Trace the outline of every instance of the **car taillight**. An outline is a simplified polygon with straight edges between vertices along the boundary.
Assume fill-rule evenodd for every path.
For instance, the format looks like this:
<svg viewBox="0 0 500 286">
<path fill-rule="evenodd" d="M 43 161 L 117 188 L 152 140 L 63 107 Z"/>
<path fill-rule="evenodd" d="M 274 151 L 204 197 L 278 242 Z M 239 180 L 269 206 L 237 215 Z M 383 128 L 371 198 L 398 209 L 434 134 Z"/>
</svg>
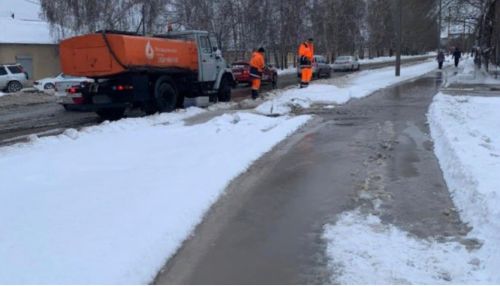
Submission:
<svg viewBox="0 0 500 286">
<path fill-rule="evenodd" d="M 71 87 L 66 90 L 68 92 L 66 93 L 73 94 L 74 94 L 78 92 L 77 88 L 75 87 Z"/>
<path fill-rule="evenodd" d="M 131 85 L 115 85 L 117 86 L 113 86 L 112 89 L 116 91 L 120 91 L 131 90 L 133 89 L 133 86 Z"/>
<path fill-rule="evenodd" d="M 84 100 L 84 98 L 82 97 L 75 97 L 71 99 L 73 100 L 73 101 L 74 103 L 75 104 L 83 104 Z"/>
</svg>

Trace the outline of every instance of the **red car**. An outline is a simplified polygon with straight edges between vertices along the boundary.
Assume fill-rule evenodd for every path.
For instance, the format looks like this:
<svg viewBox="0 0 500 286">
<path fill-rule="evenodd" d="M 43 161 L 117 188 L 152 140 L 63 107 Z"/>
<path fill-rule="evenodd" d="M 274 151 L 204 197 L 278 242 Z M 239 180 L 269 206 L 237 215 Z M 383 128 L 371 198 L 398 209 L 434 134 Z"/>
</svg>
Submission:
<svg viewBox="0 0 500 286">
<path fill-rule="evenodd" d="M 232 65 L 232 72 L 237 84 L 244 83 L 249 85 L 251 84 L 250 69 L 249 63 L 240 61 L 241 62 L 234 62 Z M 262 81 L 264 83 L 271 83 L 273 88 L 277 88 L 278 75 L 277 71 L 274 67 L 270 66 L 266 66 L 263 72 Z"/>
</svg>

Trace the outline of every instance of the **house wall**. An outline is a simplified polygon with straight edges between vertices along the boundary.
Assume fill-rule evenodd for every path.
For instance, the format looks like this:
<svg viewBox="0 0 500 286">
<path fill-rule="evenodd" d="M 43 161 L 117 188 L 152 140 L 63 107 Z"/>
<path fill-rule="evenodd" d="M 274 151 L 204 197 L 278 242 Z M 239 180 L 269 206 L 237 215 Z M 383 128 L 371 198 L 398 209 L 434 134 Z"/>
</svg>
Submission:
<svg viewBox="0 0 500 286">
<path fill-rule="evenodd" d="M 22 59 L 28 62 L 30 57 L 32 60 L 32 74 L 30 74 L 30 80 L 32 81 L 46 77 L 57 75 L 60 71 L 59 54 L 58 45 L 39 44 L 10 44 L 0 43 L 0 64 L 13 63 L 19 62 L 18 59 Z"/>
</svg>

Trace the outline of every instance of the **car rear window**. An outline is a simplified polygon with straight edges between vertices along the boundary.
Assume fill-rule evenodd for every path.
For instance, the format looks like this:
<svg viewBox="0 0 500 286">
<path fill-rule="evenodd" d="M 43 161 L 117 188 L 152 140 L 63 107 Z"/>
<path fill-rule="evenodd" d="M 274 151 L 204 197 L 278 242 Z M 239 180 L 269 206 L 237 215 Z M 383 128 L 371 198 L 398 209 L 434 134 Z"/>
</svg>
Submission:
<svg viewBox="0 0 500 286">
<path fill-rule="evenodd" d="M 11 73 L 16 74 L 23 73 L 22 69 L 18 66 L 9 66 L 7 67 Z"/>
<path fill-rule="evenodd" d="M 6 75 L 7 73 L 4 67 L 0 67 L 0 75 Z"/>
</svg>

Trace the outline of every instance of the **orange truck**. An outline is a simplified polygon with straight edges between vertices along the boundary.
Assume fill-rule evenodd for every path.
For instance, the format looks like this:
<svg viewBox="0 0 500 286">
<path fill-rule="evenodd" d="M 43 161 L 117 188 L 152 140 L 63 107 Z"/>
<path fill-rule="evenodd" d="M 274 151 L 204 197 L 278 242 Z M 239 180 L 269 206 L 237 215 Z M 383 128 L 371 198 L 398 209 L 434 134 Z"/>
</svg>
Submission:
<svg viewBox="0 0 500 286">
<path fill-rule="evenodd" d="M 111 31 L 102 31 L 94 33 L 70 38 L 61 42 L 60 47 L 62 73 L 95 79 L 93 83 L 83 83 L 76 88 L 81 97 L 79 101 L 80 109 L 95 111 L 102 119 L 117 119 L 122 117 L 127 108 L 141 108 L 148 114 L 173 111 L 176 107 L 183 107 L 186 98 L 199 105 L 204 103 L 231 100 L 231 88 L 235 83 L 231 70 L 221 55 L 214 38 L 205 31 L 181 31 L 147 37 L 131 33 Z"/>
</svg>

